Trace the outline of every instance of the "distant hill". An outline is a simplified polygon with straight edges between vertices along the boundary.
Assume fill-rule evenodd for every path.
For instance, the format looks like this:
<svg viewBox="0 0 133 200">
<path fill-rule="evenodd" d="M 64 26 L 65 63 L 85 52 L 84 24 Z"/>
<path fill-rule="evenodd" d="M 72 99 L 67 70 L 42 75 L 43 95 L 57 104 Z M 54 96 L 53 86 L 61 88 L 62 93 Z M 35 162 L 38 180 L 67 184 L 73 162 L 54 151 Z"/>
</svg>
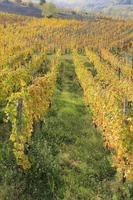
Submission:
<svg viewBox="0 0 133 200">
<path fill-rule="evenodd" d="M 114 4 L 121 5 L 132 5 L 133 4 L 133 0 L 114 0 Z"/>
<path fill-rule="evenodd" d="M 63 7 L 77 8 L 77 7 L 81 9 L 90 10 L 100 10 L 111 6 L 120 5 L 133 5 L 133 0 L 48 0 L 46 1 L 51 1 L 57 4 L 58 6 Z"/>
<path fill-rule="evenodd" d="M 21 15 L 27 16 L 42 17 L 42 13 L 41 9 L 34 7 L 30 7 L 15 3 L 11 2 L 0 2 L 0 12 L 5 12 Z M 80 13 L 76 13 L 76 12 L 69 10 L 62 11 L 64 10 L 60 11 L 56 14 L 52 15 L 52 13 L 50 17 L 66 19 L 70 19 L 83 20 L 88 20 L 95 19 L 98 17 L 94 15 L 84 15 Z"/>
<path fill-rule="evenodd" d="M 114 18 L 130 19 L 132 19 L 133 21 L 133 5 L 115 5 L 117 6 L 108 7 L 103 9 L 103 13 L 106 15 L 110 16 Z"/>
<path fill-rule="evenodd" d="M 96 11 L 98 10 L 102 10 L 108 8 L 115 8 L 115 6 L 122 6 L 123 9 L 125 5 L 126 6 L 125 8 L 125 9 L 129 8 L 127 6 L 133 6 L 133 0 L 97 0 L 93 1 L 95 0 L 90 0 L 89 2 L 84 5 L 84 9 L 86 9 L 90 11 L 92 10 Z"/>
<path fill-rule="evenodd" d="M 66 19 L 78 19 L 82 20 L 86 19 L 86 20 L 90 19 L 95 18 L 94 15 L 100 12 L 100 14 L 101 14 L 116 18 L 133 19 L 133 0 L 72 0 L 52 0 L 53 1 L 51 2 L 55 2 L 58 6 L 63 7 L 71 8 L 77 10 L 83 10 L 88 12 L 91 14 L 86 15 L 82 15 L 80 12 L 76 13 L 67 11 L 64 13 L 65 12 L 60 12 L 55 16 L 54 14 L 54 17 Z M 0 2 L 0 12 L 5 12 L 12 13 L 20 15 L 28 16 L 41 17 L 41 9 L 40 9 L 36 7 L 30 7 L 22 5 L 17 3 L 9 2 Z M 48 0 L 46 1 L 52 1 L 50 0 Z"/>
<path fill-rule="evenodd" d="M 59 6 L 62 7 L 74 8 L 78 8 L 87 10 L 91 8 L 92 9 L 99 8 L 97 9 L 102 8 L 108 5 L 113 0 L 48 0 L 46 1 L 51 1 L 55 3 Z"/>
<path fill-rule="evenodd" d="M 41 10 L 39 8 L 31 7 L 26 6 L 11 2 L 0 2 L 0 12 L 5 12 L 17 14 L 21 15 L 30 16 L 41 17 Z"/>
<path fill-rule="evenodd" d="M 133 0 L 48 0 L 46 1 L 51 1 L 55 3 L 59 6 L 62 7 L 66 7 L 71 8 L 77 10 L 84 10 L 88 12 L 95 13 L 99 12 L 112 17 L 119 18 L 129 19 L 133 19 Z"/>
</svg>

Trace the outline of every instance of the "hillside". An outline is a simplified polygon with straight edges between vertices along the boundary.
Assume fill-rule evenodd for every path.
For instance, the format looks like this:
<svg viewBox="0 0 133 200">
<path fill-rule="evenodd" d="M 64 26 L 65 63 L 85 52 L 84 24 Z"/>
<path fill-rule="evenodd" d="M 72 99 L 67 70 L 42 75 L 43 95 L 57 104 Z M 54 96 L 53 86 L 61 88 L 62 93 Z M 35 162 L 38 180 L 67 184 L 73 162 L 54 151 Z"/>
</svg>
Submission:
<svg viewBox="0 0 133 200">
<path fill-rule="evenodd" d="M 59 10 L 56 14 L 52 15 L 52 16 L 56 18 L 69 19 L 86 20 L 98 17 L 94 15 L 97 15 L 100 11 L 100 15 L 101 13 L 104 15 L 116 18 L 129 19 L 133 19 L 133 4 L 132 0 L 131 1 L 105 0 L 97 0 L 94 2 L 93 0 L 89 1 L 83 1 L 81 2 L 80 0 L 71 2 L 72 1 L 68 1 L 54 0 L 56 1 L 51 1 L 55 3 L 56 3 L 57 6 L 62 7 L 69 8 L 64 11 Z M 9 2 L 0 2 L 0 12 L 5 12 L 10 13 L 27 16 L 41 17 L 41 9 L 40 9 L 36 7 L 30 7 L 23 5 L 15 3 Z M 86 11 L 84 12 L 79 12 L 77 13 L 72 11 L 71 9 L 77 10 Z M 85 14 L 87 10 L 88 14 Z"/>
<path fill-rule="evenodd" d="M 131 0 L 105 0 L 107 1 L 103 0 L 97 0 L 94 2 L 93 0 L 91 4 L 90 1 L 88 4 L 84 5 L 84 9 L 86 9 L 88 11 L 92 12 L 92 11 L 96 12 L 99 11 L 111 17 L 116 18 L 129 19 L 133 19 L 133 1 Z"/>
<path fill-rule="evenodd" d="M 115 5 L 117 6 L 108 7 L 103 9 L 103 13 L 106 15 L 116 18 L 129 19 L 133 19 L 133 5 Z"/>
<path fill-rule="evenodd" d="M 0 2 L 0 12 L 2 12 L 14 14 L 26 16 L 40 17 L 38 18 L 42 17 L 42 13 L 41 9 L 40 9 L 36 7 L 30 7 L 19 4 L 14 3 L 10 2 Z M 88 15 L 81 13 L 83 12 L 79 13 L 73 12 L 74 11 L 67 9 L 69 10 L 65 9 L 65 10 L 63 9 L 61 10 L 57 8 L 57 13 L 52 14 L 51 12 L 51 15 L 49 17 L 59 18 L 64 19 L 68 19 L 85 20 L 94 19 L 98 17 L 93 14 L 88 14 Z"/>
<path fill-rule="evenodd" d="M 122 5 L 131 5 L 133 4 L 133 0 L 72 0 L 74 1 L 68 0 L 52 0 L 52 2 L 56 3 L 58 6 L 63 7 L 77 8 L 78 6 L 81 9 L 89 10 L 93 9 L 94 10 L 98 10 L 109 7 L 109 6 Z M 49 1 L 51 0 L 47 0 Z"/>
<path fill-rule="evenodd" d="M 94 0 L 77 0 L 79 1 L 73 0 L 74 1 L 67 0 L 61 1 L 63 0 L 53 0 L 58 6 L 62 7 L 66 7 L 80 10 L 84 10 L 88 12 L 95 12 L 93 13 L 101 12 L 104 14 L 108 15 L 112 17 L 119 18 L 126 18 L 133 19 L 133 0 Z"/>
<path fill-rule="evenodd" d="M 41 10 L 37 8 L 33 7 L 30 7 L 14 3 L 10 2 L 0 2 L 0 12 L 6 12 L 16 14 L 22 15 L 29 16 L 41 17 Z"/>
</svg>

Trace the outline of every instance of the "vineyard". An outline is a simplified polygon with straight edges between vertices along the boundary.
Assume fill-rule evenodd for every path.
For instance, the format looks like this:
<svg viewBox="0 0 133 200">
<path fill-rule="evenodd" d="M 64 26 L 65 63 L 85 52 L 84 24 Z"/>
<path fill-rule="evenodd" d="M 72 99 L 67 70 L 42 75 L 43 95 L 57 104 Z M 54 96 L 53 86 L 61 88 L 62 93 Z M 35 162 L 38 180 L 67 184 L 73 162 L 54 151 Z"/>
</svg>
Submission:
<svg viewBox="0 0 133 200">
<path fill-rule="evenodd" d="M 114 20 L 110 18 L 101 18 L 84 21 L 56 19 L 41 19 L 4 14 L 0 14 L 0 130 L 0 200 L 62 200 L 132 200 L 133 198 L 133 82 L 133 21 L 123 20 Z"/>
</svg>

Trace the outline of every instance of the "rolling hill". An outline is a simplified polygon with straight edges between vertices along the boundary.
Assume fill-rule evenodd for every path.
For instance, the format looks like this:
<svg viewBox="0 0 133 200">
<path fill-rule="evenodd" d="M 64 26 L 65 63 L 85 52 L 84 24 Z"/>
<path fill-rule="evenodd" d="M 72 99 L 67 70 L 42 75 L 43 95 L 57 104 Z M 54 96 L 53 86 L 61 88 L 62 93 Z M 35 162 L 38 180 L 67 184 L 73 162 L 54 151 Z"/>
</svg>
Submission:
<svg viewBox="0 0 133 200">
<path fill-rule="evenodd" d="M 103 13 L 106 15 L 116 18 L 128 19 L 132 19 L 133 21 L 133 5 L 119 5 L 115 6 L 109 7 L 103 9 Z"/>
<path fill-rule="evenodd" d="M 70 1 L 72 0 L 48 0 L 55 3 L 59 6 L 62 7 L 66 7 L 78 10 L 84 10 L 88 12 L 92 12 L 95 13 L 99 12 L 112 17 L 116 18 L 133 19 L 133 0 L 94 0 L 77 0 Z"/>
<path fill-rule="evenodd" d="M 0 2 L 0 12 L 6 12 L 16 14 L 22 15 L 29 16 L 41 17 L 41 10 L 37 8 L 33 7 L 30 7 L 26 6 L 11 2 Z"/>
<path fill-rule="evenodd" d="M 53 2 L 57 4 L 58 6 L 62 7 L 66 7 L 75 8 L 80 7 L 80 9 L 91 10 L 91 9 L 96 10 L 100 10 L 104 8 L 106 8 L 110 6 L 123 5 L 133 5 L 133 0 L 94 0 L 96 1 L 92 0 L 72 0 L 74 1 L 70 0 L 48 0 L 48 2 Z"/>
<path fill-rule="evenodd" d="M 68 0 L 47 0 L 47 2 L 54 2 L 57 6 L 62 7 L 68 8 L 76 10 L 86 11 L 89 13 L 93 13 L 93 15 L 99 13 L 99 12 L 104 15 L 107 16 L 115 18 L 129 19 L 133 19 L 133 0 L 86 0 L 72 0 L 74 1 Z M 22 5 L 17 3 L 9 2 L 0 2 L 0 12 L 5 12 L 17 14 L 21 15 L 30 16 L 41 17 L 41 9 L 40 9 L 36 7 L 30 7 Z M 90 15 L 88 13 L 88 16 L 84 16 L 80 13 L 73 14 L 73 13 L 66 10 L 66 12 L 60 12 L 55 16 L 53 16 L 58 18 L 77 19 L 90 19 Z"/>
</svg>

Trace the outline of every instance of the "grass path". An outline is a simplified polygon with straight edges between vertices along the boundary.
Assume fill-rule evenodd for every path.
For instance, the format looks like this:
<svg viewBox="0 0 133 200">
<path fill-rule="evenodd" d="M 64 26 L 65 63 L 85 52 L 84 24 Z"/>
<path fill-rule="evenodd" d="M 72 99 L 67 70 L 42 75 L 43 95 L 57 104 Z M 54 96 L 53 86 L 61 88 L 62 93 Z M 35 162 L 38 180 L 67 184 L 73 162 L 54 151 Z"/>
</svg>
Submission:
<svg viewBox="0 0 133 200">
<path fill-rule="evenodd" d="M 49 116 L 46 121 L 45 132 L 46 138 L 53 150 L 53 153 L 56 152 L 58 156 L 60 168 L 60 172 L 63 179 L 62 191 L 64 196 L 63 200 L 76 200 L 111 199 L 111 193 L 109 188 L 110 184 L 110 180 L 114 173 L 107 158 L 108 152 L 104 148 L 102 139 L 99 131 L 95 129 L 93 125 L 91 116 L 90 112 L 86 108 L 83 101 L 83 94 L 81 89 L 78 83 L 74 70 L 74 66 L 71 60 L 67 59 L 62 61 L 62 63 L 58 80 L 58 88 L 54 100 L 53 105 L 49 113 Z"/>
</svg>

